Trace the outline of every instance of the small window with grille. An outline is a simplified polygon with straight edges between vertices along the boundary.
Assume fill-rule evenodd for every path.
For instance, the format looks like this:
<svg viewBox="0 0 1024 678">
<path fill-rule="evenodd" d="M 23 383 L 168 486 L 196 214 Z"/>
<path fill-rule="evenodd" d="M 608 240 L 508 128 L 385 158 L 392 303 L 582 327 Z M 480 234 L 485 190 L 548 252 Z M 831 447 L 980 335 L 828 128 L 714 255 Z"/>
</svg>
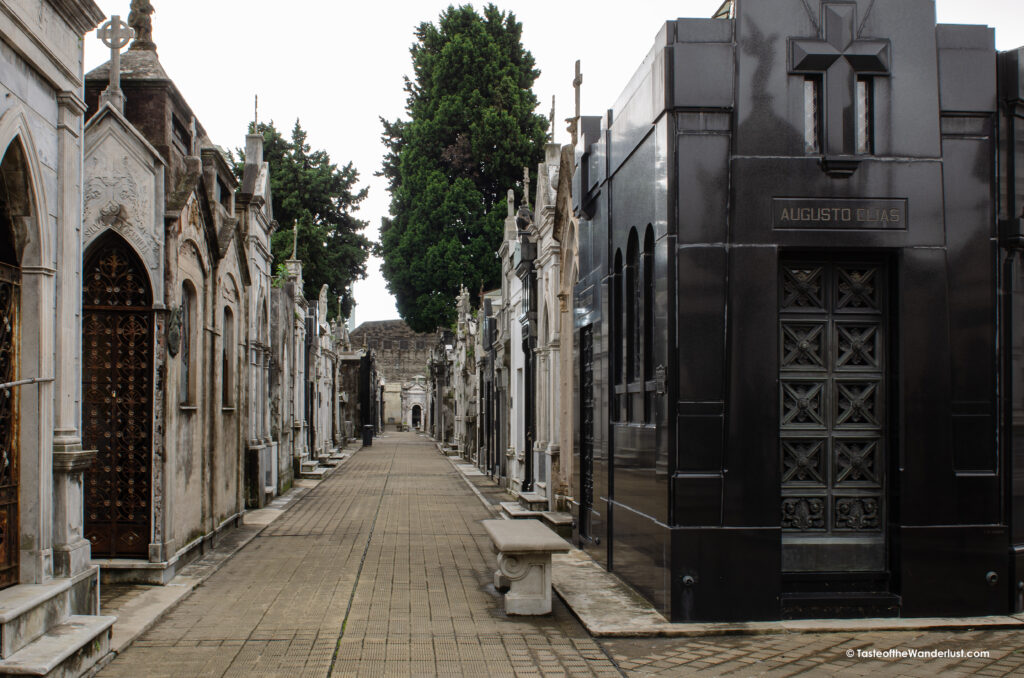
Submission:
<svg viewBox="0 0 1024 678">
<path fill-rule="evenodd" d="M 805 153 L 810 154 L 820 153 L 822 148 L 821 139 L 821 79 L 817 77 L 809 77 L 804 80 L 804 133 Z"/>
<path fill-rule="evenodd" d="M 856 96 L 856 134 L 857 154 L 874 154 L 874 104 L 873 79 L 869 77 L 862 77 L 857 79 Z"/>
</svg>

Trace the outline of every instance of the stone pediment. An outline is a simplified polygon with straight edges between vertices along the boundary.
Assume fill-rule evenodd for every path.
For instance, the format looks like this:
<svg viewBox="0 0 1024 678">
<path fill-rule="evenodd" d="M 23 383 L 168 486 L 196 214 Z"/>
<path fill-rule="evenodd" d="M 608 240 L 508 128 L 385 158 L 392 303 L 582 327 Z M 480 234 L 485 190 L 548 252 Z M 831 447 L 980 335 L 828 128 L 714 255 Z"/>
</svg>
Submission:
<svg viewBox="0 0 1024 678">
<path fill-rule="evenodd" d="M 108 105 L 91 118 L 85 129 L 83 192 L 83 243 L 85 247 L 107 230 L 114 230 L 131 245 L 149 270 L 155 303 L 163 300 L 164 243 L 162 214 L 163 208 L 164 159 L 123 115 Z"/>
<path fill-rule="evenodd" d="M 49 0 L 57 11 L 78 34 L 84 34 L 90 31 L 106 18 L 102 9 L 92 0 Z"/>
</svg>

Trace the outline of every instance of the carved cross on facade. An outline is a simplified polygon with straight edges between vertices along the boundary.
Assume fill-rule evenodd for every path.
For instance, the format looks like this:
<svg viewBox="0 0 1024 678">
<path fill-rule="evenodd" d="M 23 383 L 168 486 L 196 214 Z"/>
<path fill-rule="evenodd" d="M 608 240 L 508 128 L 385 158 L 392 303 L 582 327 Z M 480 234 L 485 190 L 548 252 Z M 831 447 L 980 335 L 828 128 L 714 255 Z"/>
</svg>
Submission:
<svg viewBox="0 0 1024 678">
<path fill-rule="evenodd" d="M 822 151 L 824 156 L 853 156 L 857 149 L 857 81 L 859 75 L 889 75 L 890 43 L 887 39 L 857 39 L 856 5 L 849 3 L 823 3 L 822 8 L 822 22 L 824 39 L 810 38 L 790 38 L 790 71 L 795 74 L 818 75 L 822 78 L 822 105 L 824 129 Z"/>
<path fill-rule="evenodd" d="M 103 102 L 111 102 L 119 111 L 123 112 L 124 98 L 120 88 L 120 50 L 126 46 L 136 33 L 131 28 L 121 20 L 119 15 L 113 15 L 110 21 L 106 22 L 97 32 L 97 36 L 111 51 L 111 56 L 109 69 L 109 82 L 107 90 L 103 94 Z"/>
</svg>

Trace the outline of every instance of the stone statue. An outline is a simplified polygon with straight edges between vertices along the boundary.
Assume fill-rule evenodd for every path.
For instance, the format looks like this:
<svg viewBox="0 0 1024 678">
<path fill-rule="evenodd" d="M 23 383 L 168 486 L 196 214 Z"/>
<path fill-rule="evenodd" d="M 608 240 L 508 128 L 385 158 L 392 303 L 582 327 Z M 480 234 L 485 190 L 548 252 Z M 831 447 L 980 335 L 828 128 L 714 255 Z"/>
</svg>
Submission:
<svg viewBox="0 0 1024 678">
<path fill-rule="evenodd" d="M 153 40 L 151 15 L 156 11 L 149 0 L 132 0 L 130 12 L 128 19 L 128 25 L 134 30 L 135 38 L 130 48 L 132 50 L 146 50 L 155 51 L 155 44 Z"/>
<path fill-rule="evenodd" d="M 325 282 L 321 288 L 318 299 L 318 313 L 320 321 L 326 323 L 328 311 L 328 286 Z"/>
</svg>

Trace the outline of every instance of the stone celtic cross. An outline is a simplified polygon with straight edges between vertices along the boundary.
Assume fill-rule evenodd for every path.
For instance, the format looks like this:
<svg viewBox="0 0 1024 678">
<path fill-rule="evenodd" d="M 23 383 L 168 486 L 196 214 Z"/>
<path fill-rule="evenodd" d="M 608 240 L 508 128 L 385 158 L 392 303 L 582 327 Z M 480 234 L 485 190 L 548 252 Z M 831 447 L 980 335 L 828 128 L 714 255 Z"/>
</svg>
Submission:
<svg viewBox="0 0 1024 678">
<path fill-rule="evenodd" d="M 127 45 L 134 36 L 134 30 L 121 20 L 119 15 L 113 15 L 110 21 L 106 22 L 98 31 L 97 35 L 104 45 L 111 49 L 111 57 L 109 77 L 109 89 L 114 92 L 119 91 L 120 65 L 120 50 Z"/>
<path fill-rule="evenodd" d="M 858 75 L 889 75 L 890 43 L 887 39 L 857 39 L 856 5 L 849 3 L 824 3 L 822 7 L 822 21 L 824 38 L 790 38 L 790 72 L 797 74 L 820 75 L 823 80 L 824 141 L 823 152 L 826 156 L 853 156 L 856 151 L 856 90 Z"/>
</svg>

